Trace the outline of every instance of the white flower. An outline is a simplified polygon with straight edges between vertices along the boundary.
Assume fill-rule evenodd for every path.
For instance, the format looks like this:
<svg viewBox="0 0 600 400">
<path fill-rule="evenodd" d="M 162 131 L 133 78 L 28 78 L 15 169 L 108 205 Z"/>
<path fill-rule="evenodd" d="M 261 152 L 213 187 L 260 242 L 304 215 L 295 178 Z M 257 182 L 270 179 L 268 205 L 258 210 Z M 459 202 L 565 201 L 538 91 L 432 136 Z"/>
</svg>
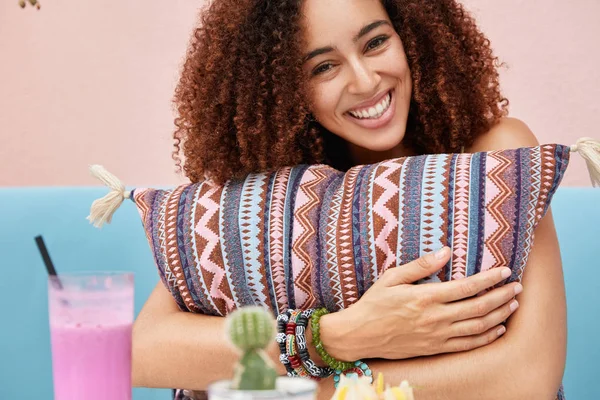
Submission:
<svg viewBox="0 0 600 400">
<path fill-rule="evenodd" d="M 386 389 L 383 395 L 383 400 L 414 400 L 413 390 L 410 386 L 407 381 L 403 381 L 399 386 L 386 388 Z"/>
<path fill-rule="evenodd" d="M 355 375 L 348 377 L 342 374 L 337 388 L 331 400 L 377 400 L 378 397 L 371 383 L 371 378 L 366 376 L 359 377 Z"/>
<path fill-rule="evenodd" d="M 402 381 L 399 386 L 390 387 L 388 384 L 384 391 L 383 375 L 380 372 L 375 383 L 371 384 L 371 378 L 364 376 L 360 377 L 353 375 L 349 377 L 342 374 L 340 377 L 340 382 L 331 400 L 414 400 L 413 390 L 407 381 Z"/>
</svg>

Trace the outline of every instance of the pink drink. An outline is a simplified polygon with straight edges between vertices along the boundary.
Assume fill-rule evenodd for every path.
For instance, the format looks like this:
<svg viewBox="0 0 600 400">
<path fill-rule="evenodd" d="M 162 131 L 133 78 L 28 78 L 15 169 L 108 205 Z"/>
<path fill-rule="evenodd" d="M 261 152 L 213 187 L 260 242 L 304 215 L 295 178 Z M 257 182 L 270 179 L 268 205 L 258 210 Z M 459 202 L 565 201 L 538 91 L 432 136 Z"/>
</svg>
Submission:
<svg viewBox="0 0 600 400">
<path fill-rule="evenodd" d="M 133 276 L 129 274 L 60 275 L 61 288 L 57 286 L 55 279 L 50 281 L 49 294 L 50 326 L 55 400 L 131 400 L 131 352 L 133 312 Z"/>
</svg>

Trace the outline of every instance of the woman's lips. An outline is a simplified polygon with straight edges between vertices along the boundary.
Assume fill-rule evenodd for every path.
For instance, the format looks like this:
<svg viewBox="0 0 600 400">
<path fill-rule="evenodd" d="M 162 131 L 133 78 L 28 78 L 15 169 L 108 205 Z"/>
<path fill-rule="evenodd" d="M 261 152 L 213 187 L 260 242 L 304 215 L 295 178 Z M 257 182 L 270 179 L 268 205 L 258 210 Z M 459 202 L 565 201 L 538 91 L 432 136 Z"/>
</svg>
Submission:
<svg viewBox="0 0 600 400">
<path fill-rule="evenodd" d="M 395 106 L 395 90 L 390 90 L 391 97 L 390 104 L 386 111 L 378 118 L 366 118 L 360 119 L 353 116 L 348 112 L 344 113 L 344 116 L 354 123 L 366 129 L 378 129 L 383 127 L 389 123 L 393 118 L 395 114 L 396 107 Z"/>
</svg>

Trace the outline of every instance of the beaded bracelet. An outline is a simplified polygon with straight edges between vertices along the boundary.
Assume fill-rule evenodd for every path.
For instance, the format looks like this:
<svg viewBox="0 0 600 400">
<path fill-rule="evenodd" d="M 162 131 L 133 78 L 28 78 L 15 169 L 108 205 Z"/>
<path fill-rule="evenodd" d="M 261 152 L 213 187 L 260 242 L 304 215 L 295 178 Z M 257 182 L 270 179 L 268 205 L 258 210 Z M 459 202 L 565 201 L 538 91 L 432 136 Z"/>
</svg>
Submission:
<svg viewBox="0 0 600 400">
<path fill-rule="evenodd" d="M 372 371 L 365 362 L 359 360 L 353 363 L 352 367 L 344 371 L 340 370 L 335 370 L 334 381 L 334 387 L 337 388 L 340 380 L 340 376 L 343 374 L 349 377 L 353 375 L 360 376 L 365 376 L 370 378 L 370 383 L 374 382 L 373 381 Z"/>
<path fill-rule="evenodd" d="M 320 318 L 330 312 L 325 308 L 321 308 L 315 311 L 314 311 L 311 317 L 312 341 L 319 355 L 328 366 L 337 371 L 346 371 L 355 367 L 354 362 L 346 362 L 337 360 L 327 353 L 320 338 Z"/>
<path fill-rule="evenodd" d="M 296 320 L 298 315 L 300 315 L 300 310 L 292 310 L 286 327 L 286 353 L 293 369 L 297 376 L 304 377 L 311 377 L 311 374 L 305 369 L 301 360 L 299 354 L 296 353 Z"/>
<path fill-rule="evenodd" d="M 287 323 L 291 314 L 290 310 L 289 310 L 277 316 L 277 332 L 276 341 L 278 344 L 280 351 L 280 362 L 285 366 L 287 373 L 288 377 L 294 377 L 298 376 L 291 364 L 286 349 L 286 337 L 287 339 L 286 331 Z"/>
<path fill-rule="evenodd" d="M 311 309 L 297 314 L 295 321 L 296 325 L 296 329 L 295 333 L 299 356 L 305 368 L 311 376 L 321 378 L 326 378 L 332 375 L 334 371 L 328 367 L 322 368 L 316 365 L 314 361 L 310 357 L 307 347 L 305 332 L 309 319 L 315 310 Z"/>
</svg>

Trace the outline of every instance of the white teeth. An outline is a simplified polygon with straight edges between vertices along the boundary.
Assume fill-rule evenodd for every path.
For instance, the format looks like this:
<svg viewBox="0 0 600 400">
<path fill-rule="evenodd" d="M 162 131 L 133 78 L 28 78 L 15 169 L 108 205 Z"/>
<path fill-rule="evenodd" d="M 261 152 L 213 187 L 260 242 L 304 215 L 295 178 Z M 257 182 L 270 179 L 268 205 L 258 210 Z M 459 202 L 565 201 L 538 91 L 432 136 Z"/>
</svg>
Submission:
<svg viewBox="0 0 600 400">
<path fill-rule="evenodd" d="M 350 111 L 348 112 L 354 117 L 360 119 L 375 119 L 380 117 L 388 108 L 391 102 L 391 93 L 388 94 L 381 102 L 374 106 L 367 109 L 362 110 Z"/>
</svg>

